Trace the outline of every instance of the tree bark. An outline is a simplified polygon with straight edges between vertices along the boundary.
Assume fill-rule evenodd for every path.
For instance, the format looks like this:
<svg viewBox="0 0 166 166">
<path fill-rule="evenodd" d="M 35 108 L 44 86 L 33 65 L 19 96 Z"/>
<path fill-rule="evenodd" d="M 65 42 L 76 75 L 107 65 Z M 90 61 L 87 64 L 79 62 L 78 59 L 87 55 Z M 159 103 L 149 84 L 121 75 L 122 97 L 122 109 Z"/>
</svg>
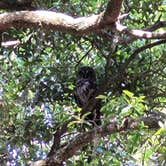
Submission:
<svg viewBox="0 0 166 166">
<path fill-rule="evenodd" d="M 53 155 L 46 158 L 47 159 L 37 161 L 31 164 L 31 166 L 45 166 L 60 165 L 65 161 L 71 157 L 76 154 L 76 152 L 80 149 L 85 145 L 92 142 L 96 139 L 98 138 L 105 137 L 105 136 L 128 130 L 135 130 L 139 128 L 140 124 L 144 123 L 145 127 L 146 130 L 148 126 L 149 129 L 155 129 L 159 128 L 158 122 L 160 121 L 164 121 L 166 119 L 166 115 L 162 113 L 156 112 L 152 112 L 154 113 L 147 115 L 149 116 L 144 116 L 140 118 L 136 119 L 130 118 L 125 118 L 120 126 L 119 127 L 118 122 L 117 120 L 113 120 L 109 123 L 100 127 L 96 128 L 93 128 L 92 130 L 79 134 L 73 138 L 73 140 L 67 143 L 66 146 L 63 147 L 56 151 Z"/>
</svg>

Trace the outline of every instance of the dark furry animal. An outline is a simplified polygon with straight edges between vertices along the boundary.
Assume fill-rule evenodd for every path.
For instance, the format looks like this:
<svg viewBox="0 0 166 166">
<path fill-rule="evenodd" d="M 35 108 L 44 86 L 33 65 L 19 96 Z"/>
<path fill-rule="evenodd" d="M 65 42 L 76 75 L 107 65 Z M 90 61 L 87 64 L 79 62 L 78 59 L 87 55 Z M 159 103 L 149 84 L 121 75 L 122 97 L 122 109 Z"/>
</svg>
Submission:
<svg viewBox="0 0 166 166">
<path fill-rule="evenodd" d="M 96 98 L 97 87 L 96 80 L 96 76 L 95 72 L 93 68 L 88 66 L 82 66 L 84 67 L 80 67 L 80 68 L 78 71 L 76 83 L 76 87 L 74 93 L 74 95 L 77 105 L 82 108 L 81 117 L 85 114 L 87 113 L 87 115 L 85 119 L 89 121 L 93 124 L 95 125 L 99 125 L 101 124 L 100 115 L 100 103 Z"/>
</svg>

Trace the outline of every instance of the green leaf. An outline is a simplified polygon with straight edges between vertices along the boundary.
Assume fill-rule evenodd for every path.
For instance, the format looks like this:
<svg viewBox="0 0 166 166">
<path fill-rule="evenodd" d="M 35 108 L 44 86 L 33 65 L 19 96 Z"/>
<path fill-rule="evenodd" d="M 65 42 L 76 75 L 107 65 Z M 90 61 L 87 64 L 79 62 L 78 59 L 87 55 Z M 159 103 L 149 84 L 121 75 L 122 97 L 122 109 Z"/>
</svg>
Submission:
<svg viewBox="0 0 166 166">
<path fill-rule="evenodd" d="M 133 97 L 135 95 L 133 93 L 127 90 L 123 90 L 123 93 L 127 95 L 129 97 Z"/>
<path fill-rule="evenodd" d="M 95 98 L 100 99 L 106 99 L 108 97 L 104 95 L 99 95 Z"/>
<path fill-rule="evenodd" d="M 131 111 L 132 106 L 131 105 L 127 105 L 129 106 L 124 107 L 121 111 L 120 115 L 122 116 L 126 116 L 131 114 L 132 110 Z"/>
</svg>

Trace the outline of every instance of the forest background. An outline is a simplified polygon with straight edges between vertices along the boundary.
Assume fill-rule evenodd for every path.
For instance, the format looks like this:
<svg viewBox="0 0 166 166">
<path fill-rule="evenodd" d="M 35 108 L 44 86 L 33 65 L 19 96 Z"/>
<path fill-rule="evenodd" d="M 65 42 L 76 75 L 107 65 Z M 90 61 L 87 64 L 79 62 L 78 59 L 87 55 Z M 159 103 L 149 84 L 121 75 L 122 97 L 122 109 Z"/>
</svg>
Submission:
<svg viewBox="0 0 166 166">
<path fill-rule="evenodd" d="M 83 166 L 95 165 L 102 166 L 114 165 L 145 166 L 152 165 L 159 166 L 166 165 L 166 83 L 166 1 L 162 0 L 92 0 L 88 1 L 68 0 L 0 0 L 0 7 L 0 101 L 0 165 L 8 166 L 29 165 Z M 102 100 L 102 126 L 93 126 L 80 117 L 81 110 L 76 104 L 73 95 L 73 91 L 75 87 L 76 73 L 79 67 L 84 65 L 92 66 L 97 73 L 98 93 L 97 99 Z"/>
</svg>

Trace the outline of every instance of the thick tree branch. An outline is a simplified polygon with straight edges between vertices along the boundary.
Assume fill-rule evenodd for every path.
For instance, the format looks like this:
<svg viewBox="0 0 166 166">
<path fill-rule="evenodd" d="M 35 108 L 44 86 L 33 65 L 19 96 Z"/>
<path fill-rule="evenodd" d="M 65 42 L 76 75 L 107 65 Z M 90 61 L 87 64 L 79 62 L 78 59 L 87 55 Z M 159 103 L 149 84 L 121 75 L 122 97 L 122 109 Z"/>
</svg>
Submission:
<svg viewBox="0 0 166 166">
<path fill-rule="evenodd" d="M 108 23 L 107 24 L 116 22 L 120 13 L 120 11 L 122 4 L 123 0 L 110 0 L 108 3 L 107 7 L 104 13 L 104 17 L 103 18 L 104 22 Z"/>
<path fill-rule="evenodd" d="M 61 144 L 61 139 L 62 135 L 66 133 L 68 131 L 68 127 L 67 127 L 69 123 L 75 120 L 76 119 L 70 119 L 64 123 L 63 124 L 62 126 L 58 128 L 56 132 L 54 133 L 54 137 L 53 144 L 50 151 L 47 156 L 49 156 L 47 157 L 51 156 L 60 148 Z"/>
<path fill-rule="evenodd" d="M 67 145 L 62 148 L 58 150 L 51 156 L 43 160 L 38 161 L 33 163 L 31 166 L 44 166 L 49 165 L 47 166 L 54 165 L 61 165 L 62 162 L 65 161 L 74 155 L 80 149 L 85 145 L 89 143 L 90 143 L 97 138 L 100 138 L 109 135 L 119 132 L 127 130 L 131 130 L 138 129 L 140 123 L 144 122 L 145 125 L 152 129 L 158 128 L 159 127 L 158 122 L 160 121 L 164 121 L 164 120 L 166 117 L 166 115 L 162 113 L 158 112 L 150 114 L 147 116 L 136 119 L 128 118 L 127 117 L 124 121 L 121 126 L 118 126 L 118 121 L 114 120 L 107 124 L 98 128 L 95 128 L 89 131 L 79 134 L 75 137 L 74 137 L 72 141 L 70 141 Z"/>
<path fill-rule="evenodd" d="M 131 30 L 125 26 L 120 25 L 118 22 L 120 11 L 122 4 L 123 0 L 109 0 L 108 4 L 105 11 L 97 15 L 93 15 L 88 17 L 81 17 L 75 18 L 65 14 L 49 11 L 22 11 L 12 12 L 0 14 L 0 30 L 3 30 L 12 27 L 18 28 L 23 27 L 39 27 L 52 29 L 52 30 L 65 32 L 72 33 L 79 35 L 86 35 L 86 34 L 100 31 L 104 29 L 109 29 L 114 28 L 121 33 L 124 33 L 132 37 L 139 38 L 155 39 L 160 38 L 166 38 L 166 33 L 165 31 L 161 32 L 151 32 L 146 30 L 154 30 L 160 27 L 164 27 L 166 23 L 164 22 L 166 21 L 159 22 L 150 27 L 148 27 L 143 30 Z"/>
<path fill-rule="evenodd" d="M 117 19 L 118 18 L 122 2 L 122 0 L 116 1 L 118 0 L 110 0 L 108 4 L 106 12 L 98 15 L 94 15 L 87 17 L 82 17 L 76 18 L 60 13 L 53 12 L 49 11 L 25 11 L 15 12 L 0 14 L 0 30 L 1 30 L 12 27 L 32 27 L 38 26 L 36 27 L 50 28 L 54 30 L 57 30 L 65 32 L 71 32 L 75 34 L 85 34 L 96 31 L 100 30 L 107 27 L 103 26 L 106 24 L 110 25 L 114 23 Z"/>
<path fill-rule="evenodd" d="M 65 32 L 71 32 L 76 34 L 80 34 L 87 33 L 94 30 L 95 31 L 101 28 L 100 21 L 102 15 L 93 15 L 89 17 L 84 17 L 74 18 L 70 16 L 60 13 L 58 13 L 50 11 L 22 11 L 18 12 L 15 12 L 0 14 L 0 30 L 1 30 L 12 27 L 37 27 L 50 28 L 54 30 L 57 30 Z"/>
</svg>

